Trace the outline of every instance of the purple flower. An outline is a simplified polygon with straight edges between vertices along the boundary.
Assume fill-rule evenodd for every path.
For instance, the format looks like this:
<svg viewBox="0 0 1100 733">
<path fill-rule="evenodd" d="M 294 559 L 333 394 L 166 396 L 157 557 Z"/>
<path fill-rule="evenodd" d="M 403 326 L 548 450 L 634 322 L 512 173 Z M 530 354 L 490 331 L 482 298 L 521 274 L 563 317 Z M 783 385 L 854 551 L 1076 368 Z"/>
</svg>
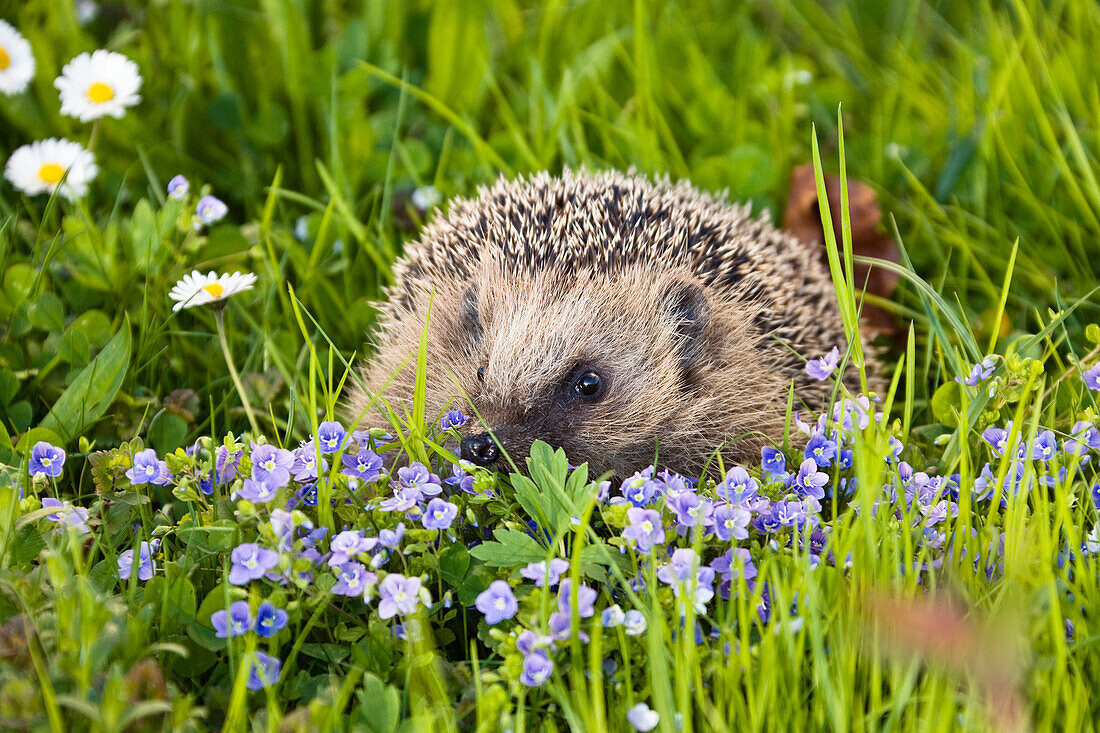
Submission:
<svg viewBox="0 0 1100 733">
<path fill-rule="evenodd" d="M 57 532 L 60 533 L 64 532 L 66 527 L 74 528 L 81 534 L 87 534 L 90 530 L 86 523 L 90 512 L 85 508 L 72 505 L 68 502 L 62 502 L 54 498 L 46 497 L 41 501 L 42 508 L 59 509 L 55 513 L 47 515 L 46 519 L 58 523 Z"/>
<path fill-rule="evenodd" d="M 594 604 L 598 594 L 596 590 L 580 584 L 577 589 L 577 610 L 579 618 L 588 618 L 595 614 Z M 571 594 L 571 580 L 565 578 L 560 585 L 558 599 L 558 610 L 564 614 L 570 614 Z"/>
<path fill-rule="evenodd" d="M 453 430 L 461 427 L 470 419 L 459 410 L 451 410 L 445 414 L 441 421 L 441 431 Z"/>
<path fill-rule="evenodd" d="M 699 559 L 694 550 L 681 548 L 674 551 L 668 564 L 660 566 L 657 572 L 658 579 L 667 584 L 673 585 L 677 582 L 683 582 L 693 577 L 699 565 Z"/>
<path fill-rule="evenodd" d="M 401 487 L 397 487 L 393 496 L 384 500 L 379 504 L 379 508 L 384 511 L 397 511 L 406 512 L 417 506 L 420 499 L 422 498 L 417 490 Z"/>
<path fill-rule="evenodd" d="M 289 467 L 295 481 L 302 483 L 314 481 L 318 478 L 317 457 L 317 449 L 314 440 L 306 441 L 294 451 L 294 463 Z M 322 457 L 321 462 L 321 472 L 325 472 L 329 469 L 327 463 Z"/>
<path fill-rule="evenodd" d="M 384 529 L 380 530 L 378 540 L 381 546 L 391 550 L 396 550 L 405 532 L 405 524 L 400 522 L 394 530 Z"/>
<path fill-rule="evenodd" d="M 738 505 L 730 504 L 721 504 L 714 507 L 712 520 L 715 534 L 719 540 L 726 542 L 732 540 L 741 540 L 749 538 L 747 528 L 752 518 L 752 514 L 749 510 Z"/>
<path fill-rule="evenodd" d="M 434 530 L 444 530 L 450 528 L 457 516 L 458 509 L 457 505 L 434 497 L 427 505 L 422 520 L 424 528 Z"/>
<path fill-rule="evenodd" d="M 336 595 L 341 595 L 349 597 L 364 597 L 365 601 L 369 601 L 369 597 L 377 580 L 377 574 L 368 571 L 361 563 L 352 561 L 344 564 L 338 570 L 338 582 L 332 587 L 331 592 Z"/>
<path fill-rule="evenodd" d="M 786 462 L 784 454 L 780 451 L 771 447 L 766 446 L 761 449 L 762 462 L 761 466 L 766 475 L 773 476 L 783 476 L 786 472 L 785 466 Z"/>
<path fill-rule="evenodd" d="M 380 542 L 374 538 L 364 538 L 361 532 L 348 530 L 335 535 L 330 542 L 330 550 L 331 554 L 327 564 L 332 567 L 337 567 L 349 562 L 358 555 L 369 552 Z"/>
<path fill-rule="evenodd" d="M 279 489 L 271 484 L 259 482 L 252 479 L 245 479 L 241 488 L 237 495 L 239 499 L 243 499 L 257 503 L 266 503 L 275 497 Z"/>
<path fill-rule="evenodd" d="M 418 462 L 414 462 L 410 466 L 398 468 L 398 484 L 401 489 L 405 489 L 411 496 L 415 496 L 415 501 L 419 501 L 421 496 L 436 496 L 442 492 L 442 488 L 437 477 L 430 472 L 427 467 Z"/>
<path fill-rule="evenodd" d="M 629 709 L 626 714 L 627 721 L 640 733 L 647 733 L 657 727 L 660 721 L 660 717 L 659 713 L 649 708 L 646 703 L 640 702 Z"/>
<path fill-rule="evenodd" d="M 272 636 L 287 625 L 288 619 L 288 615 L 285 610 L 278 608 L 268 601 L 264 601 L 260 605 L 257 611 L 255 623 L 255 630 L 258 635 L 262 637 L 268 638 Z"/>
<path fill-rule="evenodd" d="M 772 506 L 771 513 L 775 520 L 780 526 L 787 527 L 802 527 L 808 519 L 806 509 L 802 502 L 796 501 L 777 501 Z"/>
<path fill-rule="evenodd" d="M 343 455 L 341 459 L 344 467 L 341 474 L 366 482 L 374 481 L 382 475 L 383 460 L 374 452 L 367 448 L 362 448 L 356 455 Z"/>
<path fill-rule="evenodd" d="M 626 613 L 623 622 L 624 632 L 630 636 L 638 636 L 646 632 L 647 623 L 643 614 L 638 609 L 632 609 Z"/>
<path fill-rule="evenodd" d="M 981 382 L 991 377 L 996 367 L 996 357 L 993 355 L 985 357 L 980 363 L 974 365 L 966 379 L 955 377 L 955 381 L 970 386 L 976 386 Z"/>
<path fill-rule="evenodd" d="M 167 192 L 170 198 L 179 201 L 185 199 L 189 192 L 189 181 L 182 175 L 175 175 L 169 182 L 167 186 Z"/>
<path fill-rule="evenodd" d="M 828 474 L 818 471 L 818 464 L 811 457 L 802 462 L 794 482 L 794 488 L 797 494 L 802 497 L 809 496 L 819 500 L 824 499 L 825 495 L 824 488 L 828 482 Z"/>
<path fill-rule="evenodd" d="M 248 689 L 255 692 L 278 682 L 281 670 L 281 660 L 260 651 L 254 651 L 254 658 L 247 683 Z"/>
<path fill-rule="evenodd" d="M 630 524 L 622 531 L 622 536 L 633 544 L 639 553 L 649 553 L 654 545 L 663 544 L 665 540 L 665 535 L 660 512 L 636 507 L 628 508 L 627 517 Z"/>
<path fill-rule="evenodd" d="M 502 580 L 497 580 L 490 584 L 489 588 L 477 596 L 475 606 L 484 616 L 486 622 L 492 625 L 504 620 L 513 618 L 518 610 L 518 603 L 508 583 Z"/>
<path fill-rule="evenodd" d="M 236 585 L 243 585 L 251 581 L 262 577 L 270 570 L 277 566 L 279 562 L 279 556 L 277 552 L 263 548 L 254 543 L 244 543 L 236 547 L 231 553 L 232 564 L 228 578 L 230 583 Z"/>
<path fill-rule="evenodd" d="M 255 481 L 260 482 L 277 489 L 286 485 L 290 480 L 290 470 L 294 463 L 294 455 L 291 451 L 268 444 L 262 444 L 252 443 L 251 463 L 252 461 L 251 478 Z"/>
<path fill-rule="evenodd" d="M 1009 421 L 1006 428 L 999 428 L 991 427 L 982 432 L 982 437 L 991 447 L 996 456 L 1002 456 L 1007 448 L 1007 441 L 1012 429 L 1012 423 Z"/>
<path fill-rule="evenodd" d="M 806 446 L 804 454 L 804 459 L 811 459 L 816 463 L 818 467 L 824 468 L 830 466 L 833 458 L 837 456 L 837 443 L 826 438 L 823 433 L 819 431 L 815 432 Z"/>
<path fill-rule="evenodd" d="M 1053 431 L 1049 430 L 1044 430 L 1037 436 L 1033 442 L 1031 456 L 1033 460 L 1048 461 L 1057 454 L 1056 440 Z"/>
<path fill-rule="evenodd" d="M 236 476 L 238 467 L 243 454 L 241 450 L 235 451 L 231 455 L 225 445 L 220 445 L 215 452 L 215 484 L 221 485 L 233 480 Z"/>
<path fill-rule="evenodd" d="M 523 684 L 529 687 L 537 687 L 544 683 L 551 676 L 554 666 L 552 661 L 540 651 L 536 651 L 529 654 L 524 658 L 523 669 L 520 680 Z"/>
<path fill-rule="evenodd" d="M 617 603 L 604 609 L 601 615 L 601 625 L 605 628 L 613 628 L 622 624 L 625 619 L 625 614 Z"/>
<path fill-rule="evenodd" d="M 553 646 L 553 640 L 551 636 L 537 634 L 533 631 L 528 629 L 520 633 L 515 640 L 516 649 L 525 656 L 534 652 L 541 652 L 545 654 L 545 651 Z"/>
<path fill-rule="evenodd" d="M 418 602 L 423 602 L 425 606 L 430 605 L 430 596 L 422 586 L 420 577 L 408 577 L 391 573 L 384 578 L 379 587 L 379 603 L 378 610 L 380 618 L 387 619 L 399 614 L 404 616 L 411 614 L 415 611 Z"/>
<path fill-rule="evenodd" d="M 134 455 L 132 468 L 127 470 L 125 475 L 130 481 L 132 485 L 152 484 L 161 485 L 168 483 L 171 479 L 166 463 L 157 459 L 156 452 L 150 448 L 141 451 Z"/>
<path fill-rule="evenodd" d="M 477 494 L 474 488 L 475 482 L 475 477 L 467 474 L 461 463 L 452 464 L 452 476 L 443 480 L 450 486 L 456 486 L 465 493 L 472 494 Z"/>
<path fill-rule="evenodd" d="M 620 487 L 620 491 L 623 497 L 635 506 L 640 507 L 649 503 L 657 493 L 659 483 L 652 478 L 654 469 L 651 465 L 649 468 L 637 473 L 623 481 Z"/>
<path fill-rule="evenodd" d="M 1083 378 L 1086 385 L 1090 390 L 1096 391 L 1100 391 L 1100 363 L 1099 361 L 1083 372 Z"/>
<path fill-rule="evenodd" d="M 522 576 L 533 581 L 536 586 L 540 588 L 546 586 L 553 587 L 559 583 L 561 575 L 569 569 L 569 562 L 562 559 L 555 558 L 549 561 L 549 565 L 545 562 L 530 563 L 519 572 Z"/>
<path fill-rule="evenodd" d="M 743 467 L 735 466 L 728 471 L 724 481 L 716 487 L 717 495 L 731 503 L 738 504 L 757 495 L 759 488 L 759 484 Z"/>
<path fill-rule="evenodd" d="M 37 441 L 32 448 L 29 467 L 30 476 L 42 475 L 53 478 L 60 477 L 66 458 L 66 454 L 64 450 L 44 441 Z"/>
<path fill-rule="evenodd" d="M 137 571 L 138 580 L 146 581 L 151 579 L 156 569 L 156 565 L 152 555 L 152 550 L 148 542 L 142 541 L 139 546 L 139 559 Z M 119 577 L 123 580 L 128 580 L 133 570 L 133 549 L 128 549 L 119 554 L 117 561 Z"/>
<path fill-rule="evenodd" d="M 680 493 L 667 504 L 677 520 L 677 531 L 686 534 L 687 529 L 695 526 L 708 524 L 713 511 L 713 502 L 690 491 L 685 491 Z"/>
<path fill-rule="evenodd" d="M 805 371 L 808 376 L 815 380 L 822 381 L 828 380 L 835 370 L 839 361 L 839 348 L 834 346 L 832 350 L 823 357 L 809 360 L 805 366 Z"/>
<path fill-rule="evenodd" d="M 231 604 L 228 611 L 220 610 L 213 613 L 210 618 L 210 622 L 216 633 L 216 638 L 227 638 L 244 635 L 253 629 L 253 622 L 248 601 L 240 600 Z"/>
<path fill-rule="evenodd" d="M 710 567 L 728 583 L 739 577 L 743 578 L 747 581 L 751 580 L 757 576 L 758 572 L 752 560 L 749 550 L 744 548 L 732 548 L 711 562 Z"/>
<path fill-rule="evenodd" d="M 217 198 L 211 195 L 202 196 L 196 207 L 196 217 L 202 224 L 209 225 L 214 223 L 225 217 L 228 212 L 227 205 Z"/>
<path fill-rule="evenodd" d="M 319 424 L 317 438 L 323 455 L 337 452 L 343 447 L 346 431 L 340 423 L 335 421 L 326 421 Z"/>
</svg>

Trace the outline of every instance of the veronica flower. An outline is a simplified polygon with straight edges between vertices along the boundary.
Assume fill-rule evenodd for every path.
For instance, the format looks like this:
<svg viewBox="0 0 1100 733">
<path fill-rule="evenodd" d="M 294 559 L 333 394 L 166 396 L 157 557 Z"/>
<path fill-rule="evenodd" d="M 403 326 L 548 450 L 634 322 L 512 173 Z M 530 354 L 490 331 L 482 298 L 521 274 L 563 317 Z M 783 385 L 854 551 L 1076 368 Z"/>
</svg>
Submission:
<svg viewBox="0 0 1100 733">
<path fill-rule="evenodd" d="M 317 448 L 313 440 L 302 443 L 294 452 L 294 460 L 289 470 L 294 480 L 300 483 L 315 481 L 318 477 Z M 328 463 L 322 457 L 321 462 L 321 473 L 328 472 Z"/>
<path fill-rule="evenodd" d="M 805 366 L 805 371 L 808 376 L 815 380 L 822 381 L 828 380 L 835 370 L 839 361 L 839 348 L 834 346 L 832 350 L 823 357 L 808 360 Z"/>
<path fill-rule="evenodd" d="M 761 467 L 766 475 L 774 477 L 783 477 L 786 473 L 785 466 L 786 458 L 782 452 L 772 447 L 765 446 L 761 450 L 762 462 Z"/>
<path fill-rule="evenodd" d="M 1044 430 L 1033 440 L 1031 455 L 1032 459 L 1047 462 L 1057 454 L 1056 439 L 1052 430 Z"/>
<path fill-rule="evenodd" d="M 520 682 L 529 687 L 537 687 L 544 683 L 551 676 L 554 666 L 552 661 L 539 650 L 527 655 L 524 659 Z"/>
<path fill-rule="evenodd" d="M 336 452 L 340 450 L 344 447 L 344 441 L 347 434 L 342 425 L 336 421 L 325 421 L 320 424 L 318 428 L 317 440 L 323 454 L 328 454 Z"/>
<path fill-rule="evenodd" d="M 955 377 L 955 381 L 970 386 L 976 386 L 981 382 L 991 377 L 996 367 L 996 358 L 994 354 L 986 357 L 979 363 L 974 365 L 966 379 Z"/>
<path fill-rule="evenodd" d="M 419 500 L 422 498 L 417 490 L 403 487 L 398 487 L 395 491 L 393 497 L 384 500 L 380 503 L 379 508 L 384 511 L 398 511 L 407 512 L 417 507 Z"/>
<path fill-rule="evenodd" d="M 622 496 L 636 507 L 644 506 L 649 503 L 657 493 L 658 483 L 651 478 L 655 469 L 651 466 L 646 469 L 633 475 L 622 482 L 620 489 Z"/>
<path fill-rule="evenodd" d="M 85 534 L 91 531 L 86 523 L 89 513 L 86 508 L 72 505 L 68 502 L 62 502 L 54 498 L 46 497 L 41 501 L 42 508 L 56 509 L 60 510 L 45 517 L 45 518 L 58 524 L 56 532 L 60 533 L 64 532 L 66 527 L 75 529 L 81 534 Z"/>
<path fill-rule="evenodd" d="M 804 458 L 813 460 L 819 467 L 824 468 L 830 466 L 837 453 L 837 443 L 826 438 L 823 432 L 815 432 L 806 446 L 804 453 Z"/>
<path fill-rule="evenodd" d="M 260 605 L 257 611 L 255 623 L 255 631 L 259 636 L 267 638 L 274 636 L 278 631 L 285 627 L 288 621 L 288 615 L 286 611 L 278 608 L 268 601 L 264 601 Z"/>
<path fill-rule="evenodd" d="M 732 548 L 711 562 L 710 566 L 722 579 L 719 591 L 724 599 L 728 600 L 730 588 L 733 581 L 740 577 L 750 581 L 757 576 L 758 571 L 752 560 L 749 550 L 744 548 Z"/>
<path fill-rule="evenodd" d="M 1096 391 L 1100 391 L 1100 363 L 1099 361 L 1083 372 L 1082 377 L 1087 387 L 1091 390 Z"/>
<path fill-rule="evenodd" d="M 759 484 L 743 467 L 735 466 L 728 471 L 724 481 L 716 487 L 716 494 L 731 503 L 738 504 L 756 495 L 759 489 Z"/>
<path fill-rule="evenodd" d="M 771 513 L 780 526 L 791 527 L 802 527 L 807 520 L 807 512 L 801 501 L 777 501 L 772 506 Z"/>
<path fill-rule="evenodd" d="M 153 558 L 150 543 L 142 541 L 139 546 L 139 558 L 137 570 L 138 579 L 144 581 L 150 580 L 155 572 L 156 564 Z M 123 580 L 128 580 L 133 570 L 133 549 L 128 549 L 119 554 L 117 561 L 119 577 Z"/>
<path fill-rule="evenodd" d="M 920 506 L 920 512 L 925 518 L 925 527 L 931 527 L 946 519 L 949 516 L 958 517 L 958 505 L 945 499 L 933 504 L 928 504 Z"/>
<path fill-rule="evenodd" d="M 594 615 L 594 604 L 598 594 L 596 590 L 582 584 L 578 586 L 576 605 L 578 616 L 583 619 Z M 558 610 L 564 614 L 570 614 L 571 608 L 571 579 L 564 579 L 560 585 L 558 599 Z"/>
<path fill-rule="evenodd" d="M 26 88 L 34 76 L 36 65 L 30 44 L 14 27 L 4 20 L 0 20 L 0 93 L 7 95 L 19 94 Z"/>
<path fill-rule="evenodd" d="M 677 520 L 677 531 L 682 534 L 686 534 L 686 530 L 695 526 L 706 526 L 710 521 L 713 511 L 713 502 L 690 491 L 680 493 L 667 504 Z"/>
<path fill-rule="evenodd" d="M 483 614 L 486 622 L 492 625 L 504 620 L 513 618 L 518 610 L 518 603 L 508 583 L 502 580 L 497 580 L 490 584 L 489 588 L 477 596 L 475 603 L 476 608 Z"/>
<path fill-rule="evenodd" d="M 288 484 L 290 480 L 290 470 L 294 464 L 294 456 L 291 451 L 268 444 L 259 444 L 252 442 L 251 460 L 252 464 L 251 475 L 253 480 L 275 488 L 280 488 Z"/>
<path fill-rule="evenodd" d="M 601 615 L 601 625 L 605 628 L 613 628 L 622 624 L 625 619 L 625 614 L 617 603 L 604 609 Z"/>
<path fill-rule="evenodd" d="M 459 410 L 450 410 L 442 418 L 440 427 L 441 431 L 445 431 L 457 429 L 465 425 L 469 418 Z"/>
<path fill-rule="evenodd" d="M 29 464 L 29 471 L 31 476 L 41 475 L 53 478 L 57 478 L 61 475 L 66 458 L 66 454 L 64 450 L 44 441 L 37 441 L 32 448 Z"/>
<path fill-rule="evenodd" d="M 452 476 L 443 480 L 450 486 L 457 487 L 466 494 L 477 494 L 474 488 L 476 478 L 472 475 L 468 475 L 463 463 L 472 469 L 472 465 L 464 461 L 452 465 Z"/>
<path fill-rule="evenodd" d="M 660 717 L 659 713 L 653 710 L 644 702 L 640 702 L 629 709 L 626 714 L 627 721 L 640 733 L 647 733 L 657 727 L 660 721 Z"/>
<path fill-rule="evenodd" d="M 252 630 L 253 626 L 249 603 L 241 599 L 231 604 L 228 610 L 220 610 L 213 613 L 210 618 L 210 622 L 216 633 L 216 638 L 228 638 L 243 635 Z"/>
<path fill-rule="evenodd" d="M 78 55 L 62 68 L 61 75 L 55 79 L 54 85 L 60 92 L 61 114 L 77 118 L 83 123 L 107 116 L 121 118 L 127 109 L 139 103 L 142 78 L 136 63 L 121 54 L 101 49 L 93 52 Z"/>
<path fill-rule="evenodd" d="M 828 474 L 818 471 L 818 465 L 811 457 L 802 462 L 794 482 L 794 490 L 801 496 L 810 496 L 819 500 L 824 499 L 825 495 L 824 488 L 828 482 Z"/>
<path fill-rule="evenodd" d="M 177 312 L 182 309 L 221 302 L 239 293 L 252 289 L 258 278 L 253 274 L 236 272 L 222 276 L 211 270 L 205 275 L 194 269 L 190 274 L 186 275 L 177 282 L 169 293 L 169 298 L 174 302 L 173 311 Z"/>
<path fill-rule="evenodd" d="M 630 524 L 622 532 L 623 538 L 631 542 L 640 553 L 649 553 L 655 545 L 663 544 L 665 540 L 665 535 L 660 512 L 649 510 L 634 506 L 628 509 L 627 517 Z"/>
<path fill-rule="evenodd" d="M 1007 448 L 1007 441 L 1012 429 L 1012 422 L 1009 421 L 1006 428 L 1002 428 L 990 427 L 983 431 L 982 437 L 991 447 L 995 455 L 1002 456 Z"/>
<path fill-rule="evenodd" d="M 378 541 L 381 546 L 391 550 L 396 550 L 405 532 L 405 524 L 400 522 L 394 530 L 384 529 L 379 531 Z"/>
<path fill-rule="evenodd" d="M 231 455 L 226 446 L 220 445 L 215 452 L 215 483 L 221 485 L 232 481 L 236 476 L 240 461 L 243 455 L 243 450 L 234 451 Z"/>
<path fill-rule="evenodd" d="M 458 509 L 457 505 L 434 497 L 428 504 L 423 515 L 422 522 L 425 529 L 436 530 L 444 530 L 450 528 L 457 516 Z"/>
<path fill-rule="evenodd" d="M 232 563 L 228 579 L 231 584 L 238 585 L 243 585 L 252 580 L 259 579 L 279 564 L 279 553 L 261 547 L 254 543 L 245 543 L 237 546 L 231 553 L 231 559 Z"/>
<path fill-rule="evenodd" d="M 328 561 L 328 566 L 335 567 L 343 565 L 361 554 L 369 553 L 380 542 L 374 538 L 364 538 L 361 532 L 348 530 L 335 535 L 330 543 L 330 550 L 331 554 Z"/>
<path fill-rule="evenodd" d="M 343 595 L 349 597 L 367 596 L 377 581 L 377 574 L 368 571 L 361 563 L 353 561 L 340 566 L 338 570 L 338 582 L 332 587 L 331 592 L 336 595 Z"/>
<path fill-rule="evenodd" d="M 418 603 L 422 603 L 426 606 L 430 606 L 431 598 L 427 589 L 422 587 L 420 577 L 407 577 L 392 573 L 384 578 L 379 587 L 379 603 L 378 610 L 380 618 L 387 619 L 399 614 L 408 615 L 414 612 Z"/>
<path fill-rule="evenodd" d="M 83 197 L 87 192 L 90 184 L 98 174 L 94 156 L 78 143 L 62 138 L 50 138 L 21 146 L 12 153 L 5 167 L 5 176 L 15 188 L 29 196 L 55 193 L 71 201 Z"/>
<path fill-rule="evenodd" d="M 223 201 L 212 195 L 204 195 L 199 200 L 196 206 L 195 213 L 192 220 L 193 228 L 199 231 L 203 226 L 207 226 L 217 222 L 224 218 L 228 212 L 228 207 Z"/>
<path fill-rule="evenodd" d="M 647 628 L 647 623 L 643 614 L 638 609 L 632 609 L 625 614 L 623 621 L 624 632 L 627 636 L 639 636 L 645 632 Z"/>
<path fill-rule="evenodd" d="M 436 496 L 443 491 L 438 478 L 431 473 L 427 467 L 416 461 L 409 466 L 398 469 L 398 486 L 415 493 L 417 500 L 422 496 Z"/>
<path fill-rule="evenodd" d="M 255 651 L 253 662 L 246 685 L 249 690 L 257 691 L 278 682 L 281 671 L 281 660 L 260 651 Z"/>
<path fill-rule="evenodd" d="M 242 487 L 237 495 L 238 498 L 258 503 L 266 503 L 275 497 L 279 489 L 271 484 L 264 483 L 250 479 L 245 479 Z"/>
<path fill-rule="evenodd" d="M 185 199 L 189 192 L 190 188 L 189 180 L 182 175 L 175 175 L 169 182 L 167 186 L 167 195 L 174 200 L 179 201 Z"/>
<path fill-rule="evenodd" d="M 158 460 L 155 450 L 150 448 L 141 451 L 134 455 L 132 462 L 132 468 L 128 469 L 125 474 L 133 486 L 152 483 L 160 486 L 167 484 L 172 478 L 165 462 Z"/>
<path fill-rule="evenodd" d="M 442 200 L 442 196 L 434 186 L 430 185 L 426 185 L 415 189 L 410 196 L 411 203 L 421 212 L 438 205 Z"/>
<path fill-rule="evenodd" d="M 569 569 L 569 562 L 555 557 L 548 563 L 544 561 L 529 564 L 519 571 L 522 576 L 533 581 L 536 587 L 552 587 L 558 584 L 562 574 Z"/>
<path fill-rule="evenodd" d="M 725 503 L 714 506 L 712 521 L 713 530 L 717 538 L 724 542 L 747 539 L 748 535 L 747 528 L 753 516 L 750 511 L 738 505 Z"/>
</svg>

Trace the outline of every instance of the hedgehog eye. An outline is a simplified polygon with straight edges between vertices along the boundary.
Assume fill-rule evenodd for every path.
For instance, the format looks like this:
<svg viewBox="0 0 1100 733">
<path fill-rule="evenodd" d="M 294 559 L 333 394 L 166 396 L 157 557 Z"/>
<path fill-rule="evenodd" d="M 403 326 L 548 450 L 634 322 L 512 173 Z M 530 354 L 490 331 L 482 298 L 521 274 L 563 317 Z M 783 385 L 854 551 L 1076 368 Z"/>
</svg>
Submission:
<svg viewBox="0 0 1100 733">
<path fill-rule="evenodd" d="M 580 376 L 573 384 L 573 389 L 576 394 L 582 397 L 591 399 L 600 396 L 604 390 L 603 380 L 595 371 L 587 371 Z"/>
<path fill-rule="evenodd" d="M 477 371 L 477 377 L 479 381 L 480 382 L 484 382 L 484 374 L 485 370 L 484 367 L 480 367 Z"/>
</svg>

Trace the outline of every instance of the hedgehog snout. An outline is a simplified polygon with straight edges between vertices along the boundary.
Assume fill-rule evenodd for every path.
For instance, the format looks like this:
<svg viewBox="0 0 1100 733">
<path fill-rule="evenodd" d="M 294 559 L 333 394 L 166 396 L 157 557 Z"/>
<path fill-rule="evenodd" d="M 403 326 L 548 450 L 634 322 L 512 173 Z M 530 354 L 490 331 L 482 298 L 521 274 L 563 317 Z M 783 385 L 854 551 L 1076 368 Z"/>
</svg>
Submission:
<svg viewBox="0 0 1100 733">
<path fill-rule="evenodd" d="M 500 455 L 500 451 L 492 435 L 488 433 L 481 433 L 464 437 L 461 442 L 461 458 L 479 466 L 487 467 L 496 462 Z"/>
</svg>

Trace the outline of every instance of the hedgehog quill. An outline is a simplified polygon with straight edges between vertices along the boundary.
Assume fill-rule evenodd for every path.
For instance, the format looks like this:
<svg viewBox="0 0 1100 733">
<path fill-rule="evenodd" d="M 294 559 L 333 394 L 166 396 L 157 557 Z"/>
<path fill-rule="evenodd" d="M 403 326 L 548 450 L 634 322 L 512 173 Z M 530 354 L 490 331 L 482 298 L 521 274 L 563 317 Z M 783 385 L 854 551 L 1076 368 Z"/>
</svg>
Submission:
<svg viewBox="0 0 1100 733">
<path fill-rule="evenodd" d="M 690 185 L 611 171 L 598 173 L 565 171 L 559 178 L 543 173 L 479 189 L 477 198 L 452 200 L 448 212 L 435 218 L 399 260 L 381 313 L 376 352 L 349 400 L 348 411 L 376 424 L 385 420 L 375 407 L 365 411 L 375 393 L 399 414 L 412 408 L 417 347 L 427 320 L 427 414 L 458 408 L 481 417 L 462 426 L 461 456 L 477 465 L 505 469 L 507 456 L 520 466 L 535 439 L 563 448 L 573 463 L 588 462 L 593 471 L 627 475 L 654 461 L 677 472 L 696 476 L 718 450 L 728 462 L 755 458 L 767 440 L 781 437 L 790 385 L 799 399 L 819 407 L 833 385 L 807 377 L 800 354 L 816 356 L 847 345 L 829 274 L 811 249 L 774 227 L 766 217 L 753 218 L 748 205 L 732 205 Z"/>
</svg>

